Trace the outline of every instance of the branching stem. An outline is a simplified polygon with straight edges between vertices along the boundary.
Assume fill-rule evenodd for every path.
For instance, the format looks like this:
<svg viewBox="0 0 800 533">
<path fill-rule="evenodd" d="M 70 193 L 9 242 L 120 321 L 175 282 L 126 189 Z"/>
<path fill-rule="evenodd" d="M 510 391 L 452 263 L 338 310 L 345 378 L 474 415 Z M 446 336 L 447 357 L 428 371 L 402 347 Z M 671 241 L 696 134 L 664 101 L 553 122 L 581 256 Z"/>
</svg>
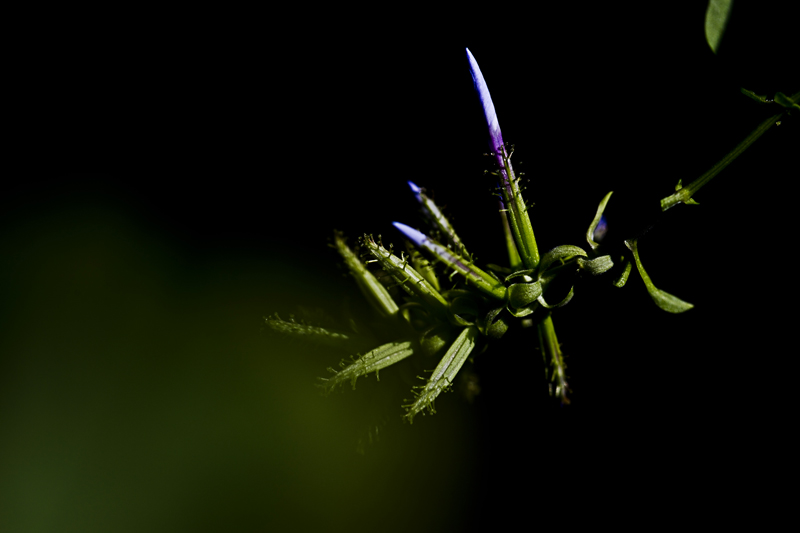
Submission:
<svg viewBox="0 0 800 533">
<path fill-rule="evenodd" d="M 678 190 L 673 194 L 664 198 L 660 201 L 662 213 L 680 203 L 688 203 L 694 194 L 740 155 L 756 140 L 780 120 L 785 112 L 785 110 L 768 118 L 763 122 L 729 153 L 710 169 L 694 181 Z M 796 103 L 800 98 L 800 92 L 791 95 L 790 100 Z"/>
</svg>

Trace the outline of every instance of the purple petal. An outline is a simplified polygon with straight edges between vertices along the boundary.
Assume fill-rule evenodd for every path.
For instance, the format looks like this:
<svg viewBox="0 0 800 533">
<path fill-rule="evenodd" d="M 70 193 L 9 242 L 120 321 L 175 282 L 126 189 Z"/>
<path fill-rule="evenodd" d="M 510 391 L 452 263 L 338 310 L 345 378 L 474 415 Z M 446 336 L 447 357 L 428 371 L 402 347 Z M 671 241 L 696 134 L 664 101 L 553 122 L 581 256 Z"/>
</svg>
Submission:
<svg viewBox="0 0 800 533">
<path fill-rule="evenodd" d="M 425 242 L 429 242 L 429 239 L 422 233 L 404 224 L 397 222 L 393 222 L 393 225 L 407 238 L 413 242 L 418 246 L 423 247 Z"/>
<path fill-rule="evenodd" d="M 474 284 L 477 288 L 494 297 L 504 299 L 506 291 L 505 287 L 495 278 L 475 267 L 471 261 L 454 254 L 451 250 L 432 240 L 422 233 L 404 224 L 393 221 L 393 225 L 418 247 L 426 249 L 440 260 L 462 275 L 466 277 L 468 282 Z"/>
<path fill-rule="evenodd" d="M 421 195 L 422 193 L 422 189 L 412 182 L 410 181 L 407 182 L 415 196 L 417 200 L 417 201 L 422 202 L 423 200 Z"/>
<path fill-rule="evenodd" d="M 467 56 L 472 77 L 475 89 L 478 94 L 482 105 L 487 126 L 489 131 L 491 148 L 492 152 L 499 153 L 503 144 L 503 140 L 494 105 L 487 86 L 477 62 L 469 49 L 466 49 Z"/>
</svg>

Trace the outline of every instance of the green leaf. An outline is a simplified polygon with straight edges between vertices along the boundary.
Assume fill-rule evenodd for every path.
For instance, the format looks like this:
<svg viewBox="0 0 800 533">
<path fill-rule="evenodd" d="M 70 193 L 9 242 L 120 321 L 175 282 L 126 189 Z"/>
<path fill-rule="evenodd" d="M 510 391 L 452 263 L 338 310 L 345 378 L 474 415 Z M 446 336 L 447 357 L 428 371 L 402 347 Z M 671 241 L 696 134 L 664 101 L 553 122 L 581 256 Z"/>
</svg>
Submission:
<svg viewBox="0 0 800 533">
<path fill-rule="evenodd" d="M 506 318 L 502 313 L 505 307 L 498 307 L 488 312 L 484 319 L 480 320 L 477 325 L 483 334 L 492 338 L 497 339 L 501 338 L 509 328 L 508 320 Z"/>
<path fill-rule="evenodd" d="M 452 225 L 444 215 L 434 201 L 425 194 L 424 189 L 409 181 L 408 183 L 420 204 L 424 215 L 428 218 L 432 226 L 436 229 L 438 233 L 444 236 L 447 242 L 458 255 L 463 256 L 468 256 L 467 251 L 463 243 L 456 233 Z"/>
<path fill-rule="evenodd" d="M 525 266 L 530 269 L 536 268 L 539 262 L 539 256 L 538 247 L 535 239 L 528 212 L 528 206 L 522 196 L 518 178 L 514 174 L 510 159 L 513 152 L 513 146 L 510 152 L 506 152 L 505 146 L 500 146 L 497 155 L 502 161 L 500 176 L 501 176 L 500 191 L 510 229 L 514 239 L 517 253 Z M 509 247 L 509 255 L 514 265 L 514 255 Z"/>
<path fill-rule="evenodd" d="M 514 272 L 510 274 L 505 278 L 505 282 L 508 282 L 516 278 L 522 278 L 522 282 L 528 282 L 533 281 L 534 278 L 532 276 L 536 274 L 536 269 L 530 269 L 526 270 L 519 270 Z"/>
<path fill-rule="evenodd" d="M 613 282 L 613 285 L 619 288 L 624 287 L 629 277 L 630 273 L 632 269 L 632 264 L 629 259 L 628 259 L 623 256 L 622 260 L 624 261 L 623 265 L 623 271 L 619 275 Z"/>
<path fill-rule="evenodd" d="M 517 283 L 513 284 L 508 288 L 509 294 L 509 304 L 515 308 L 521 308 L 527 306 L 541 296 L 542 292 L 542 287 L 539 281 L 531 283 Z"/>
<path fill-rule="evenodd" d="M 566 379 L 566 368 L 555 331 L 551 315 L 549 314 L 538 325 L 538 333 L 541 352 L 545 360 L 545 364 L 550 363 L 551 371 L 550 376 L 550 381 L 556 385 L 555 392 L 550 386 L 550 394 L 561 398 L 562 404 L 570 404 L 567 394 L 569 388 Z"/>
<path fill-rule="evenodd" d="M 334 374 L 330 379 L 320 378 L 322 387 L 327 395 L 336 387 L 350 380 L 354 389 L 358 377 L 363 376 L 371 372 L 377 372 L 408 357 L 414 353 L 411 341 L 388 343 L 372 350 L 358 358 L 348 365 L 341 363 L 343 369 L 338 372 L 331 368 L 327 369 Z"/>
<path fill-rule="evenodd" d="M 349 334 L 329 328 L 325 328 L 302 323 L 296 322 L 293 317 L 288 321 L 282 319 L 276 314 L 271 317 L 263 317 L 265 321 L 265 325 L 273 331 L 286 336 L 312 343 L 321 344 L 331 346 L 344 346 L 353 338 Z"/>
<path fill-rule="evenodd" d="M 599 244 L 593 240 L 594 233 L 600 221 L 605 208 L 608 201 L 613 193 L 611 190 L 601 201 L 597 209 L 596 214 L 587 232 L 586 237 L 589 244 L 593 250 L 597 248 Z"/>
<path fill-rule="evenodd" d="M 538 270 L 541 279 L 542 276 L 551 265 L 557 261 L 564 260 L 577 256 L 587 257 L 587 253 L 579 247 L 572 245 L 562 245 L 551 250 L 542 257 Z"/>
<path fill-rule="evenodd" d="M 406 405 L 407 412 L 404 418 L 411 423 L 415 415 L 427 408 L 431 414 L 435 413 L 434 401 L 442 391 L 449 389 L 457 373 L 461 368 L 474 348 L 476 339 L 479 334 L 479 329 L 473 325 L 462 330 L 460 334 L 450 347 L 424 386 L 419 386 L 421 390 L 412 404 Z"/>
<path fill-rule="evenodd" d="M 774 98 L 774 102 L 788 109 L 800 111 L 800 106 L 797 102 L 797 94 L 793 95 L 792 97 L 788 97 L 781 92 L 777 92 Z"/>
<path fill-rule="evenodd" d="M 574 295 L 574 285 L 570 290 L 566 297 L 556 304 L 551 305 L 547 303 L 542 295 L 539 296 L 537 300 L 544 308 L 551 309 L 561 307 L 565 305 L 570 302 Z"/>
<path fill-rule="evenodd" d="M 452 339 L 451 328 L 446 324 L 440 324 L 424 332 L 420 337 L 419 342 L 422 349 L 423 355 L 430 357 L 438 354 Z"/>
<path fill-rule="evenodd" d="M 409 254 L 409 258 L 414 269 L 428 281 L 435 290 L 441 292 L 441 287 L 432 263 L 427 259 L 423 257 L 419 250 L 413 247 L 413 244 L 408 241 L 405 241 L 407 250 Z"/>
<path fill-rule="evenodd" d="M 729 17 L 731 8 L 733 4 L 733 0 L 710 0 L 706 13 L 705 24 L 705 29 L 706 39 L 713 52 L 717 54 Z"/>
<path fill-rule="evenodd" d="M 754 92 L 744 88 L 740 88 L 740 92 L 746 96 L 754 100 L 763 104 L 770 103 L 770 100 L 764 95 L 759 95 Z"/>
<path fill-rule="evenodd" d="M 515 317 L 520 318 L 525 317 L 535 312 L 540 306 L 539 301 L 537 300 L 526 306 L 519 308 L 514 308 L 509 305 L 506 310 Z"/>
<path fill-rule="evenodd" d="M 587 260 L 582 258 L 578 258 L 577 263 L 579 268 L 588 272 L 592 275 L 598 275 L 604 273 L 612 268 L 614 264 L 609 255 L 604 255 L 591 260 Z"/>
<path fill-rule="evenodd" d="M 675 313 L 681 313 L 694 307 L 693 305 L 678 298 L 670 294 L 656 288 L 644 268 L 639 257 L 637 239 L 624 241 L 626 245 L 632 252 L 639 272 L 653 301 L 662 309 L 668 312 Z"/>
<path fill-rule="evenodd" d="M 345 240 L 341 233 L 335 231 L 334 238 L 334 246 L 345 261 L 347 267 L 365 298 L 376 311 L 383 316 L 393 316 L 398 312 L 398 307 L 386 289 L 365 266 L 351 249 L 346 245 Z"/>
<path fill-rule="evenodd" d="M 364 235 L 361 242 L 367 251 L 381 267 L 385 271 L 394 278 L 397 282 L 407 293 L 420 299 L 430 311 L 441 316 L 447 316 L 449 304 L 439 292 L 421 275 L 409 264 L 407 259 L 400 259 L 369 235 Z"/>
<path fill-rule="evenodd" d="M 399 222 L 393 222 L 394 226 L 403 233 L 405 237 L 430 253 L 438 260 L 465 277 L 467 282 L 487 295 L 498 300 L 506 300 L 506 289 L 497 277 L 485 272 L 476 266 L 472 257 L 460 257 L 451 250 L 417 230 Z"/>
<path fill-rule="evenodd" d="M 509 265 L 511 265 L 512 269 L 519 269 L 522 265 L 522 259 L 521 259 L 514 240 L 514 235 L 510 227 L 507 211 L 501 210 L 500 212 L 502 225 L 509 261 Z M 502 209 L 502 201 L 501 203 L 501 207 Z"/>
</svg>

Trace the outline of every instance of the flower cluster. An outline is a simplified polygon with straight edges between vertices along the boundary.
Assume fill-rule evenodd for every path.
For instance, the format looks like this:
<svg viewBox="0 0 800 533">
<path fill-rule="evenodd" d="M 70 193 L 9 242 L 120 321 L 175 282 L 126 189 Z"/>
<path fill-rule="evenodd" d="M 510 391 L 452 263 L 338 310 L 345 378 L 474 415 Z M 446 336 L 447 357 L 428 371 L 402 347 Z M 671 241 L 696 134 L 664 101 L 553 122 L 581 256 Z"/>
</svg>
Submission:
<svg viewBox="0 0 800 533">
<path fill-rule="evenodd" d="M 359 241 L 358 253 L 350 248 L 341 234 L 335 233 L 334 244 L 363 295 L 395 338 L 343 363 L 339 372 L 330 368 L 331 376 L 320 381 L 326 393 L 347 382 L 354 387 L 358 378 L 381 370 L 418 353 L 439 358 L 438 366 L 413 390 L 415 398 L 405 405 L 405 419 L 410 422 L 421 412 L 435 412 L 434 402 L 441 393 L 451 388 L 457 374 L 479 345 L 503 337 L 517 318 L 525 325 L 536 325 L 540 349 L 548 366 L 551 394 L 568 404 L 567 374 L 552 317 L 552 310 L 569 302 L 574 294 L 572 285 L 581 275 L 594 276 L 608 272 L 614 265 L 610 256 L 597 254 L 604 221 L 603 213 L 611 193 L 602 199 L 586 234 L 588 250 L 574 245 L 559 246 L 540 256 L 525 201 L 511 163 L 513 147 L 504 143 L 496 112 L 484 78 L 473 55 L 467 50 L 467 58 L 475 89 L 480 101 L 489 135 L 489 149 L 495 163 L 496 190 L 503 219 L 504 241 L 508 248 L 509 265 L 479 267 L 463 241 L 439 208 L 423 189 L 412 182 L 408 184 L 422 211 L 427 225 L 427 234 L 401 222 L 394 222 L 394 226 L 406 240 L 406 250 L 397 255 L 391 246 L 385 247 L 380 239 L 366 234 Z M 275 331 L 331 343 L 350 341 L 349 334 L 274 318 L 265 321 Z M 626 243 L 651 295 L 658 305 L 671 312 L 681 312 L 692 306 L 655 288 L 641 265 L 635 239 Z M 567 294 L 555 301 L 548 292 L 556 278 L 569 281 Z M 614 285 L 624 286 L 633 265 L 628 258 L 622 264 Z M 392 288 L 400 288 L 400 296 L 391 295 Z"/>
</svg>

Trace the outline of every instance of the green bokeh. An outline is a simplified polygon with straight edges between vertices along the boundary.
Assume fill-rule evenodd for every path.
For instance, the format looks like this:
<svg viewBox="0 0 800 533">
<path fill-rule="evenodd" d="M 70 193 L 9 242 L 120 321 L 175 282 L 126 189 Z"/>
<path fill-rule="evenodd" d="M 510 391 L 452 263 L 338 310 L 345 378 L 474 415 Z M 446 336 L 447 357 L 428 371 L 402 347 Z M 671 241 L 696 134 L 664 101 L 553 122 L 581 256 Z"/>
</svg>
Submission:
<svg viewBox="0 0 800 533">
<path fill-rule="evenodd" d="M 455 507 L 475 481 L 459 464 L 470 451 L 469 426 L 456 407 L 433 424 L 402 425 L 398 395 L 391 421 L 378 427 L 390 436 L 356 453 L 370 418 L 369 405 L 359 393 L 369 393 L 370 383 L 361 380 L 359 390 L 322 399 L 313 382 L 343 354 L 283 342 L 261 331 L 260 317 L 275 310 L 291 310 L 296 301 L 315 301 L 334 309 L 339 305 L 297 266 L 267 251 L 258 258 L 233 249 L 212 258 L 200 255 L 115 199 L 97 196 L 40 204 L 11 217 L 1 235 L 2 341 L 0 474 L 0 520 L 4 531 L 46 532 L 259 530 L 365 530 L 380 522 L 394 531 L 423 524 L 433 530 L 453 520 Z M 436 494 L 436 505 L 414 505 L 420 494 Z M 435 482 L 426 475 L 423 464 L 437 465 Z"/>
</svg>

